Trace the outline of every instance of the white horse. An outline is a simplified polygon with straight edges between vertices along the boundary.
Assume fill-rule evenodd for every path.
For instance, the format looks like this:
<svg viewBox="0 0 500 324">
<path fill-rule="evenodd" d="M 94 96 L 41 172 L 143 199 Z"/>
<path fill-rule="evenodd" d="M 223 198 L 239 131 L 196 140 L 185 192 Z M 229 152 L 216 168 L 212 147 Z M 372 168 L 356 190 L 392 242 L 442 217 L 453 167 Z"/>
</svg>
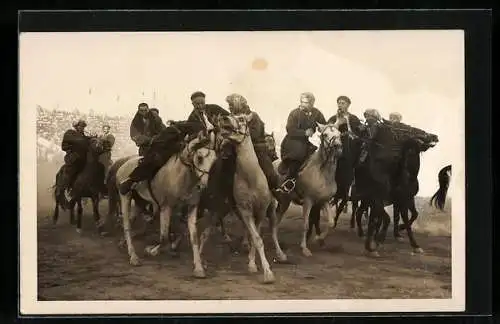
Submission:
<svg viewBox="0 0 500 324">
<path fill-rule="evenodd" d="M 188 143 L 181 152 L 173 156 L 163 165 L 150 182 L 146 181 L 139 182 L 133 191 L 137 193 L 140 197 L 153 205 L 154 213 L 160 212 L 160 242 L 155 246 L 147 246 L 146 253 L 157 255 L 162 244 L 167 239 L 169 232 L 170 218 L 174 207 L 185 202 L 186 197 L 197 194 L 207 183 L 209 172 L 216 158 L 214 133 L 209 138 L 202 136 L 201 131 L 199 136 Z M 123 228 L 131 265 L 139 265 L 140 261 L 135 251 L 131 237 L 130 212 L 132 196 L 132 191 L 125 195 L 119 194 L 123 219 Z M 191 245 L 193 250 L 194 274 L 198 278 L 204 271 L 201 263 L 196 225 L 197 203 L 192 201 L 194 205 L 188 216 L 188 223 Z M 120 182 L 127 178 L 137 165 L 141 157 L 137 156 L 126 161 L 117 171 L 114 186 L 117 191 Z M 139 208 L 135 207 L 134 213 L 140 212 Z"/>
<path fill-rule="evenodd" d="M 317 129 L 320 134 L 320 144 L 318 149 L 306 160 L 298 174 L 295 185 L 295 189 L 290 195 L 279 200 L 277 211 L 278 225 L 289 206 L 292 201 L 302 206 L 303 218 L 303 234 L 301 243 L 302 253 L 306 256 L 313 255 L 307 246 L 307 234 L 309 227 L 309 215 L 313 206 L 318 204 L 322 206 L 321 211 L 328 216 L 328 229 L 318 238 L 323 241 L 328 234 L 328 230 L 334 226 L 332 211 L 330 210 L 329 201 L 337 191 L 337 185 L 335 179 L 335 174 L 337 166 L 337 162 L 342 152 L 342 144 L 340 138 L 340 133 L 337 127 L 338 123 L 334 124 L 318 124 Z M 281 160 L 277 159 L 273 164 L 282 181 L 286 178 L 284 173 L 281 166 Z"/>
</svg>

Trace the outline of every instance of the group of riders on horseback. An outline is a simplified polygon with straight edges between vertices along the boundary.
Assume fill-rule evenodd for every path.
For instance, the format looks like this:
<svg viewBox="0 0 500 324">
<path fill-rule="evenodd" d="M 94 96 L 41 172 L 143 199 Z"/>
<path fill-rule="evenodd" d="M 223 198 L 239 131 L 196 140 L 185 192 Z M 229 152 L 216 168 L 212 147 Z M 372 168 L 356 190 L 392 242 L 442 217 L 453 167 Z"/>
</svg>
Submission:
<svg viewBox="0 0 500 324">
<path fill-rule="evenodd" d="M 277 227 L 291 202 L 302 205 L 304 224 L 301 246 L 304 256 L 312 255 L 306 244 L 312 227 L 316 227 L 316 235 L 323 241 L 327 234 L 319 232 L 319 210 L 328 214 L 330 228 L 335 227 L 336 219 L 343 208 L 338 206 L 335 221 L 326 207 L 340 202 L 347 203 L 351 189 L 370 212 L 365 248 L 368 252 L 376 252 L 371 243 L 383 243 L 390 219 L 383 207 L 393 204 L 395 215 L 395 235 L 399 235 L 399 212 L 404 222 L 411 245 L 416 250 L 420 249 L 413 237 L 411 225 L 417 214 L 414 210 L 414 198 L 418 191 L 419 154 L 438 143 L 437 136 L 401 122 L 402 114 L 392 113 L 387 121 L 376 109 L 367 109 L 364 114 L 365 123 L 349 111 L 351 99 L 342 95 L 337 98 L 338 111 L 327 120 L 319 109 L 314 106 L 315 98 L 311 92 L 301 93 L 299 106 L 289 113 L 286 125 L 286 135 L 281 143 L 281 161 L 278 161 L 274 147 L 270 147 L 264 123 L 242 95 L 234 93 L 226 97 L 228 111 L 215 104 L 206 104 L 204 92 L 197 91 L 191 95 L 192 111 L 186 120 L 163 123 L 158 110 L 141 102 L 130 126 L 130 137 L 139 149 L 139 157 L 124 157 L 111 165 L 110 153 L 115 140 L 106 126 L 101 137 L 85 135 L 86 121 L 78 121 L 63 135 L 62 148 L 66 153 L 65 162 L 56 179 L 56 196 L 61 197 L 61 190 L 69 189 L 72 199 L 68 209 L 83 197 L 92 197 L 95 219 L 99 219 L 97 207 L 100 194 L 109 193 L 110 211 L 119 200 L 122 211 L 124 231 L 132 264 L 137 264 L 137 257 L 131 244 L 129 214 L 131 198 L 143 212 L 148 205 L 160 215 L 160 244 L 151 248 L 149 252 L 156 253 L 169 229 L 170 215 L 179 207 L 183 216 L 188 215 L 188 224 L 197 276 L 204 276 L 199 257 L 207 235 L 199 246 L 195 219 L 205 210 L 217 215 L 222 230 L 224 216 L 233 211 L 244 223 L 252 240 L 252 247 L 258 250 L 268 282 L 273 280 L 264 252 L 259 232 L 262 219 L 268 216 L 279 261 L 287 260 L 278 241 Z M 250 249 L 249 269 L 255 270 L 255 249 Z M 440 207 L 446 194 L 445 178 L 438 198 Z M 312 145 L 311 138 L 316 132 L 320 133 L 320 146 Z M 361 223 L 358 212 L 356 219 L 359 231 Z M 408 220 L 408 211 L 412 211 L 412 218 Z M 80 229 L 81 216 L 79 211 L 78 225 Z"/>
<path fill-rule="evenodd" d="M 287 133 L 281 144 L 281 159 L 288 172 L 285 180 L 280 184 L 272 163 L 276 158 L 275 152 L 269 150 L 266 141 L 265 125 L 257 113 L 251 110 L 245 98 L 238 94 L 232 94 L 226 97 L 229 111 L 215 104 L 205 104 L 205 93 L 198 91 L 191 95 L 191 101 L 194 108 L 186 121 L 168 121 L 166 126 L 159 115 L 158 109 L 149 107 L 147 103 L 140 103 L 130 126 L 130 138 L 138 145 L 139 155 L 143 157 L 141 162 L 125 181 L 121 183 L 119 189 L 122 194 L 126 194 L 140 181 L 151 179 L 159 168 L 174 154 L 180 150 L 183 140 L 203 130 L 207 131 L 207 125 L 216 125 L 218 116 L 252 114 L 253 118 L 249 122 L 250 135 L 261 167 L 267 179 L 271 191 L 277 196 L 289 193 L 293 190 L 297 173 L 304 162 L 317 148 L 308 139 L 316 132 L 317 124 L 338 123 L 345 152 L 349 149 L 348 140 L 357 137 L 364 137 L 369 140 L 374 138 L 377 126 L 384 121 L 376 109 L 367 109 L 364 114 L 367 124 L 363 124 L 357 116 L 348 111 L 351 101 L 347 96 L 339 96 L 337 100 L 338 111 L 327 122 L 321 111 L 314 106 L 315 98 L 313 94 L 308 92 L 301 94 L 299 107 L 291 111 L 288 117 L 286 127 Z M 64 134 L 61 147 L 66 153 L 62 189 L 69 189 L 78 174 L 85 166 L 90 136 L 85 134 L 86 121 L 80 120 L 73 124 L 74 129 L 67 130 Z M 234 154 L 230 145 L 221 146 L 221 158 L 214 166 L 214 176 L 221 182 L 218 189 L 228 194 L 232 187 L 230 173 L 234 166 Z M 110 125 L 104 125 L 102 139 L 103 147 L 101 158 L 105 175 L 111 163 L 111 151 L 115 141 L 113 135 L 109 133 Z M 393 123 L 401 122 L 401 114 L 393 112 L 388 120 Z M 368 152 L 365 148 L 360 158 L 361 163 Z M 102 193 L 106 192 L 104 183 Z"/>
</svg>

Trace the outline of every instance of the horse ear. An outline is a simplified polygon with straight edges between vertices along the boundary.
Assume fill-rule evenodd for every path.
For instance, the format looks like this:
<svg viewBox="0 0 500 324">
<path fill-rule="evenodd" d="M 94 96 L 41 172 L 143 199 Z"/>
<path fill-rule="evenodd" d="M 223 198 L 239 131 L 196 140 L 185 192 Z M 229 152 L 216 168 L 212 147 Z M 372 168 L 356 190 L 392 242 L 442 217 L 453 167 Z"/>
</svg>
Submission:
<svg viewBox="0 0 500 324">
<path fill-rule="evenodd" d="M 318 128 L 319 132 L 323 132 L 324 128 L 325 130 L 326 125 L 319 123 L 317 123 L 317 130 Z"/>
</svg>

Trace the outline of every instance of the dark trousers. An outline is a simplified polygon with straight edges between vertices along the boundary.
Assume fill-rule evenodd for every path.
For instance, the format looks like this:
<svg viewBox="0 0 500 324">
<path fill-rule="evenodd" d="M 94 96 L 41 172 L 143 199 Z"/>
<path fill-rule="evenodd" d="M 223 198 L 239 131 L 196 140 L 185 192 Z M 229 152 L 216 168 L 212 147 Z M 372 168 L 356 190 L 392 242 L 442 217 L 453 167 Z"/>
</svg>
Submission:
<svg viewBox="0 0 500 324">
<path fill-rule="evenodd" d="M 255 145 L 255 150 L 258 160 L 259 164 L 265 175 L 270 189 L 273 190 L 279 187 L 279 178 L 273 167 L 272 160 L 271 156 L 267 148 L 261 148 Z"/>
<path fill-rule="evenodd" d="M 169 149 L 154 149 L 150 148 L 147 153 L 140 161 L 138 165 L 132 172 L 129 176 L 130 180 L 137 182 L 152 179 L 160 168 L 167 162 L 172 155 L 176 152 L 173 148 Z"/>
</svg>

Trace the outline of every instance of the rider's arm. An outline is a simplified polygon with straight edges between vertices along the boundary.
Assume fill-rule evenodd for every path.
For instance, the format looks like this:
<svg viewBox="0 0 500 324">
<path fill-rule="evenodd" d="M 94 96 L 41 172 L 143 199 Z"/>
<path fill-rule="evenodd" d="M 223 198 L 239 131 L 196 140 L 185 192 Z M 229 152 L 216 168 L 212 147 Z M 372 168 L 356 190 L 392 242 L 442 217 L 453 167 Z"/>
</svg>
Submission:
<svg viewBox="0 0 500 324">
<path fill-rule="evenodd" d="M 317 116 L 316 117 L 316 122 L 324 125 L 325 124 L 327 123 L 325 118 L 321 111 L 319 109 L 315 109 L 316 111 Z"/>
</svg>

